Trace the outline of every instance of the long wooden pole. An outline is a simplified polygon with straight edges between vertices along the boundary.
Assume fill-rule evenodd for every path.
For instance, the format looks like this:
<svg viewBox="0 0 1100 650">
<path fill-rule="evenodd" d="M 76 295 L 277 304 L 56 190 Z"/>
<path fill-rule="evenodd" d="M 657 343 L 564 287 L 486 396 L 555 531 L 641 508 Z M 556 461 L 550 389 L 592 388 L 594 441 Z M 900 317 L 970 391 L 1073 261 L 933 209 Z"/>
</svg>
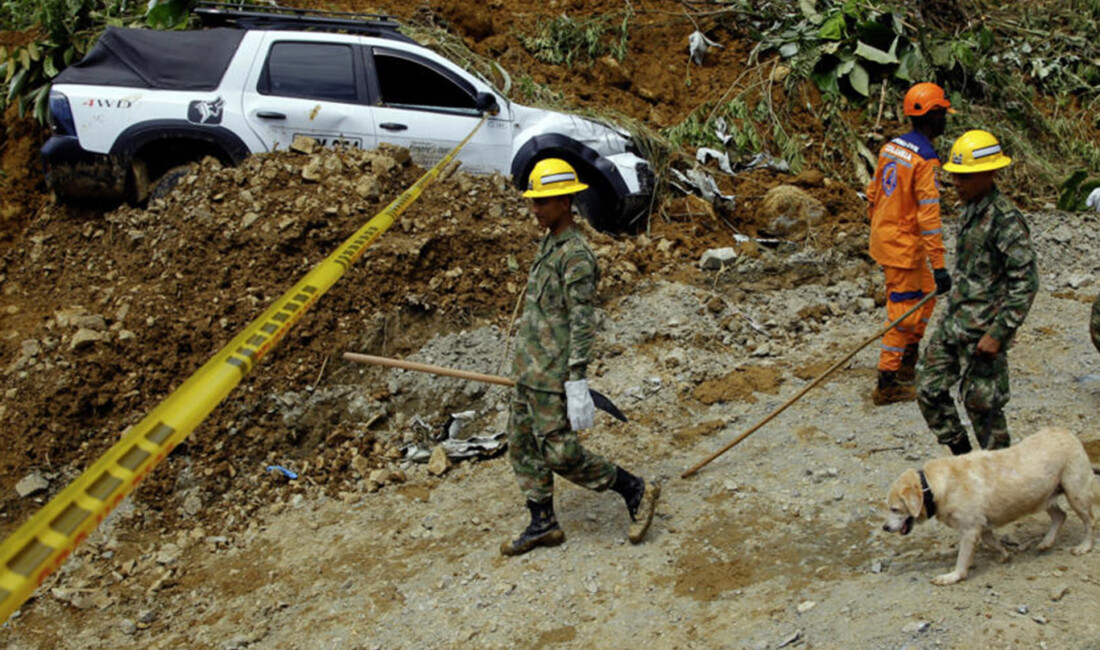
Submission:
<svg viewBox="0 0 1100 650">
<path fill-rule="evenodd" d="M 763 419 L 707 458 L 681 474 L 681 478 L 687 478 L 712 461 L 720 456 L 756 431 L 797 401 L 831 374 L 852 358 L 855 354 L 899 324 L 936 295 L 934 292 L 927 295 L 901 316 L 882 328 L 853 350 L 842 359 L 834 364 L 801 390 L 794 396 Z"/>
<path fill-rule="evenodd" d="M 415 371 L 462 379 L 511 387 L 516 383 L 512 379 L 505 377 L 455 369 L 427 364 L 349 352 L 344 352 L 343 357 L 349 360 L 362 363 Z"/>
</svg>

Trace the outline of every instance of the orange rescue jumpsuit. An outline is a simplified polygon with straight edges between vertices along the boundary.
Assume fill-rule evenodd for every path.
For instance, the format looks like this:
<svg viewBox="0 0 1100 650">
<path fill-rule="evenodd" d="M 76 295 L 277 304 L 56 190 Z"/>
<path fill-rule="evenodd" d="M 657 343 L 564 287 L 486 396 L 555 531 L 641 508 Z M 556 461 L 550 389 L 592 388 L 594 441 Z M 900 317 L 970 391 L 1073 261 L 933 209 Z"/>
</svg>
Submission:
<svg viewBox="0 0 1100 650">
<path fill-rule="evenodd" d="M 887 295 L 887 323 L 898 318 L 928 293 L 935 291 L 935 283 L 929 265 L 934 269 L 945 268 L 940 211 L 940 195 L 938 179 L 939 159 L 930 141 L 922 134 L 915 131 L 887 142 L 880 151 L 876 172 L 867 189 L 871 220 L 870 255 L 884 269 Z M 900 368 L 905 347 L 919 343 L 934 309 L 935 298 L 883 336 L 878 369 L 882 371 L 896 371 Z"/>
</svg>

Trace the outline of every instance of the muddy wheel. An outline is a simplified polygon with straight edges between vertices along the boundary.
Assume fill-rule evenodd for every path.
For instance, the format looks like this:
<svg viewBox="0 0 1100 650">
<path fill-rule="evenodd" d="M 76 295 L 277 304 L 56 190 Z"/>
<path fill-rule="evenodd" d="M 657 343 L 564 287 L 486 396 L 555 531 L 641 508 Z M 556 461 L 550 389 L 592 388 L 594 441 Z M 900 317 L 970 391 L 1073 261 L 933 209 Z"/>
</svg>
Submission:
<svg viewBox="0 0 1100 650">
<path fill-rule="evenodd" d="M 166 197 L 185 176 L 191 172 L 191 165 L 179 165 L 168 170 L 152 183 L 148 196 L 151 199 L 162 199 Z"/>
</svg>

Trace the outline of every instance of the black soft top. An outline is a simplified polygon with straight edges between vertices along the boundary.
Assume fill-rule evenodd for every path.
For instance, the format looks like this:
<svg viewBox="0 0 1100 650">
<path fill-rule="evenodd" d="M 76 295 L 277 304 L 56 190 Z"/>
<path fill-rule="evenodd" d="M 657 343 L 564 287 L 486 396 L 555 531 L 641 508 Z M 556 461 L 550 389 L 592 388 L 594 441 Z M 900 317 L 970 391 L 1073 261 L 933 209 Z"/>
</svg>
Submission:
<svg viewBox="0 0 1100 650">
<path fill-rule="evenodd" d="M 80 61 L 63 70 L 54 80 L 54 84 L 80 84 L 180 90 L 209 91 L 217 88 L 246 31 L 232 28 L 220 28 L 192 31 L 164 31 L 108 27 L 91 51 Z"/>
</svg>

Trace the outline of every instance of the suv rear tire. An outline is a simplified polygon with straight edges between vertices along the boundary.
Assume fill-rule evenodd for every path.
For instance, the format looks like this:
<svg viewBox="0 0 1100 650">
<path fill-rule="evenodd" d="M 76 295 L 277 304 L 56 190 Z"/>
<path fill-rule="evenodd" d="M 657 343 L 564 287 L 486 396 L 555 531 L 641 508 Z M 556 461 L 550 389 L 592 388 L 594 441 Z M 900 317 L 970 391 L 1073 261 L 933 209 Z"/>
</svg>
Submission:
<svg viewBox="0 0 1100 650">
<path fill-rule="evenodd" d="M 191 165 L 186 164 L 176 166 L 169 169 L 151 184 L 151 188 L 148 195 L 148 199 L 162 199 L 166 197 L 187 174 L 191 173 Z"/>
</svg>

